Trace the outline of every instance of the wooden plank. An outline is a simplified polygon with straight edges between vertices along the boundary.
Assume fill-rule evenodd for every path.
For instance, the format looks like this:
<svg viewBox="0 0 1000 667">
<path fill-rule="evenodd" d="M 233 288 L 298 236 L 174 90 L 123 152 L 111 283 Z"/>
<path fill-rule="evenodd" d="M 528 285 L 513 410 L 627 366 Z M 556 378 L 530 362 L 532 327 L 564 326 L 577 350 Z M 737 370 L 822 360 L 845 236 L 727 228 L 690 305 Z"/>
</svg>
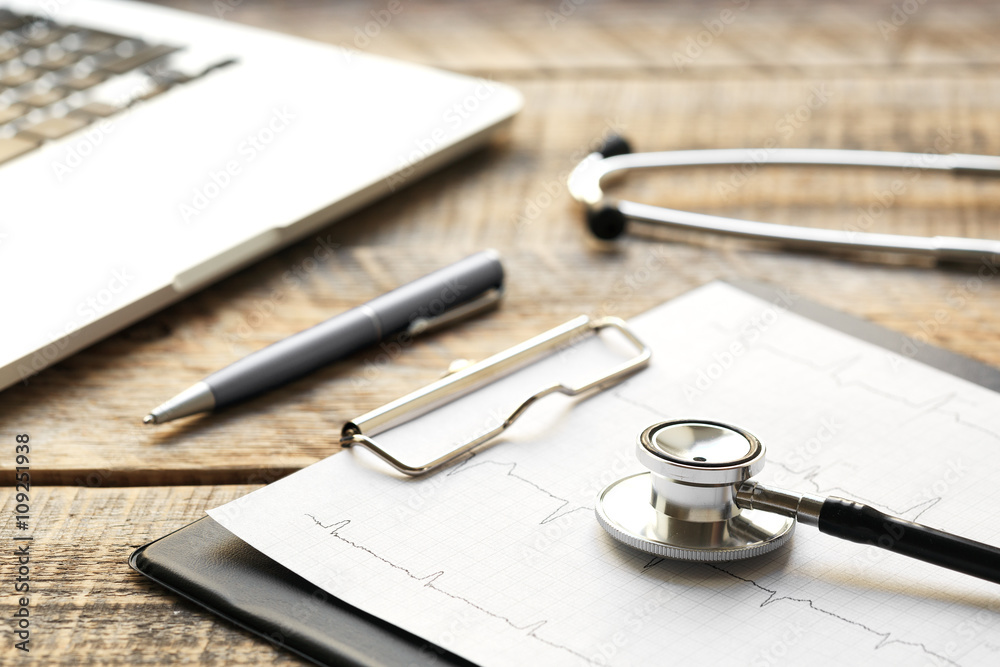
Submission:
<svg viewBox="0 0 1000 667">
<path fill-rule="evenodd" d="M 29 569 L 29 653 L 18 651 L 8 642 L 1 655 L 3 664 L 62 665 L 96 664 L 109 665 L 166 664 L 256 665 L 261 664 L 293 665 L 306 663 L 163 589 L 127 567 L 127 558 L 135 548 L 184 526 L 203 515 L 203 511 L 244 495 L 257 487 L 249 486 L 112 489 L 45 488 L 34 486 L 31 493 L 31 529 L 18 535 L 31 535 Z M 13 582 L 19 566 L 10 547 L 0 559 L 0 577 L 6 582 Z M 15 513 L 13 494 L 4 496 L 3 519 L 5 526 Z M 17 607 L 11 591 L 4 607 L 9 616 Z"/>
<path fill-rule="evenodd" d="M 169 0 L 163 4 L 301 36 L 370 52 L 463 72 L 545 78 L 603 72 L 614 76 L 672 78 L 728 75 L 734 71 L 764 79 L 780 69 L 787 75 L 845 70 L 860 76 L 873 76 L 872 67 L 919 72 L 975 67 L 986 71 L 1000 61 L 995 42 L 1000 16 L 992 3 L 974 1 L 939 3 L 868 2 L 814 3 L 737 0 L 672 2 L 667 5 L 646 1 L 616 2 L 557 0 L 534 2 L 419 3 L 402 0 L 395 4 L 359 2 L 326 3 L 316 0 L 286 5 L 267 0 L 207 3 L 196 0 Z"/>
<path fill-rule="evenodd" d="M 2 395 L 6 433 L 27 432 L 39 446 L 33 467 L 38 483 L 121 485 L 248 483 L 270 481 L 334 452 L 341 423 L 437 377 L 454 357 L 481 358 L 582 312 L 633 315 L 713 278 L 749 278 L 795 287 L 807 296 L 1000 366 L 999 280 L 962 271 L 856 262 L 799 254 L 710 237 L 684 236 L 694 244 L 652 244 L 630 237 L 611 250 L 596 250 L 565 190 L 565 176 L 575 163 L 610 132 L 625 132 L 642 150 L 771 145 L 1000 153 L 994 113 L 1000 105 L 1000 80 L 975 64 L 985 58 L 980 47 L 997 13 L 986 5 L 961 2 L 944 14 L 927 4 L 906 24 L 907 48 L 882 60 L 862 49 L 886 50 L 885 40 L 859 36 L 859 25 L 892 8 L 828 5 L 806 10 L 762 3 L 723 36 L 751 40 L 726 56 L 722 39 L 703 58 L 722 60 L 678 77 L 644 72 L 610 76 L 628 58 L 662 69 L 671 41 L 725 5 L 682 5 L 667 12 L 645 3 L 623 4 L 620 13 L 600 3 L 586 3 L 570 19 L 551 29 L 538 14 L 545 6 L 517 4 L 455 12 L 450 4 L 409 5 L 371 44 L 371 49 L 416 49 L 407 57 L 446 65 L 462 53 L 493 62 L 525 93 L 526 106 L 507 139 L 62 363 Z M 500 249 L 509 269 L 508 297 L 502 311 L 396 351 L 391 345 L 370 350 L 219 415 L 145 429 L 139 421 L 150 408 L 223 365 L 484 246 Z M 748 175 L 729 169 L 692 169 L 634 175 L 614 193 L 675 207 L 793 224 L 920 234 L 999 236 L 1000 191 L 991 179 L 920 176 L 882 206 L 900 173 L 858 170 L 762 168 Z M 265 23 L 287 30 L 346 30 L 374 10 L 358 4 L 284 6 L 247 0 L 225 18 Z M 560 41 L 594 45 L 604 65 L 594 65 L 580 46 L 561 52 Z M 782 61 L 796 62 L 796 70 L 750 72 Z M 916 48 L 927 68 L 901 68 Z M 0 479 L 11 481 L 13 462 L 2 459 Z M 532 67 L 563 74 L 542 79 Z M 643 289 L 627 287 L 648 273 Z M 765 38 L 769 24 L 780 38 Z"/>
<path fill-rule="evenodd" d="M 788 286 L 820 302 L 868 317 L 911 335 L 927 335 L 931 341 L 995 364 L 1000 364 L 996 281 L 960 292 L 969 274 L 913 268 L 867 265 L 812 257 L 627 241 L 616 254 L 589 257 L 558 249 L 509 251 L 510 295 L 499 313 L 423 340 L 396 356 L 391 347 L 367 352 L 226 412 L 148 429 L 139 423 L 142 414 L 160 400 L 234 356 L 223 337 L 207 335 L 204 321 L 190 314 L 205 307 L 201 296 L 175 307 L 41 374 L 33 384 L 8 391 L 6 397 L 12 429 L 30 434 L 34 444 L 32 464 L 35 478 L 50 483 L 117 485 L 269 481 L 334 452 L 339 426 L 346 420 L 436 378 L 453 358 L 479 358 L 582 313 L 631 316 L 710 279 L 750 277 Z M 266 280 L 238 275 L 229 305 L 220 307 L 220 318 L 236 321 L 272 288 L 280 273 Z M 405 249 L 398 246 L 367 251 L 386 262 L 418 273 L 437 264 L 429 247 L 425 259 L 405 261 Z M 262 344 L 301 322 L 289 313 L 252 332 L 250 346 Z M 284 309 L 322 315 L 306 307 L 308 297 L 291 295 Z M 342 253 L 344 267 L 352 265 L 352 253 Z M 14 459 L 5 456 L 4 469 L 11 472 Z M 955 294 L 965 294 L 966 302 L 956 306 Z"/>
<path fill-rule="evenodd" d="M 481 358 L 583 312 L 633 315 L 697 285 L 718 278 L 750 278 L 795 287 L 805 295 L 1000 366 L 1000 314 L 995 310 L 1000 286 L 993 273 L 978 287 L 971 273 L 855 262 L 791 253 L 710 237 L 690 237 L 696 244 L 654 244 L 628 238 L 610 252 L 594 249 L 564 188 L 567 171 L 609 131 L 625 131 L 643 149 L 696 148 L 769 144 L 937 151 L 943 136 L 950 151 L 1000 153 L 993 112 L 1000 104 L 1000 80 L 970 72 L 957 77 L 901 76 L 882 81 L 850 78 L 701 81 L 593 80 L 521 83 L 528 102 L 506 143 L 474 156 L 81 353 L 3 394 L 9 431 L 27 432 L 40 447 L 34 469 L 38 483 L 124 485 L 249 483 L 269 481 L 335 452 L 342 422 L 436 378 L 453 358 Z M 508 297 L 501 311 L 450 331 L 423 339 L 398 354 L 391 345 L 367 351 L 222 414 L 151 428 L 139 423 L 148 410 L 221 366 L 484 246 L 500 249 L 509 269 Z M 922 234 L 999 236 L 994 223 L 1000 210 L 1000 191 L 990 179 L 929 176 L 903 181 L 903 191 L 885 208 L 877 203 L 902 175 L 893 172 L 764 168 L 744 179 L 730 169 L 695 169 L 636 175 L 616 191 L 651 203 L 794 224 Z M 647 271 L 657 267 L 643 289 L 621 292 L 630 276 Z M 3 459 L 0 472 L 9 483 L 14 462 Z M 829 99 L 810 108 L 818 86 Z"/>
<path fill-rule="evenodd" d="M 669 236 L 666 244 L 628 237 L 612 248 L 597 248 L 587 236 L 564 188 L 566 172 L 609 130 L 626 132 L 641 150 L 767 145 L 933 151 L 942 135 L 951 151 L 1000 154 L 995 118 L 1000 99 L 995 42 L 1000 20 L 996 4 L 984 2 L 920 3 L 920 9 L 893 22 L 895 0 L 812 3 L 753 0 L 744 12 L 738 2 L 545 2 L 409 3 L 364 41 L 357 36 L 388 3 L 168 0 L 171 6 L 511 83 L 523 90 L 527 103 L 508 139 L 92 347 L 0 396 L 0 482 L 11 483 L 13 433 L 30 433 L 32 454 L 36 634 L 25 664 L 298 664 L 298 660 L 166 593 L 126 567 L 130 550 L 199 518 L 205 508 L 218 505 L 334 452 L 340 423 L 437 377 L 453 358 L 480 358 L 581 313 L 631 316 L 712 279 L 754 279 L 790 287 L 812 299 L 1000 367 L 1000 281 L 994 273 L 797 254 L 717 238 Z M 375 348 L 224 413 L 149 429 L 138 422 L 148 409 L 206 374 L 261 347 L 482 247 L 499 248 L 509 271 L 508 295 L 500 311 L 401 348 Z M 888 171 L 761 169 L 745 178 L 724 168 L 635 175 L 614 192 L 670 206 L 805 225 L 999 238 L 1000 194 L 993 180 L 925 177 L 912 182 L 869 222 L 862 215 L 901 176 Z M 14 536 L 12 493 L 4 502 L 5 536 Z M 735 12 L 719 35 L 704 36 L 727 9 Z M 0 578 L 11 581 L 13 559 L 0 559 Z M 817 88 L 828 92 L 828 101 L 810 106 Z"/>
</svg>

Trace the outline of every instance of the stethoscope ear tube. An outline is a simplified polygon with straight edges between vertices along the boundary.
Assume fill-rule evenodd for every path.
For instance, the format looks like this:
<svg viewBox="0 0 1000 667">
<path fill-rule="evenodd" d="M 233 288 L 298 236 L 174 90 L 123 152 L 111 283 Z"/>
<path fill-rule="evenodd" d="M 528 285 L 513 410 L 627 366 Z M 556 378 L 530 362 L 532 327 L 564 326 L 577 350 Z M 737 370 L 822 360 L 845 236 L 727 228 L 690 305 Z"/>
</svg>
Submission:
<svg viewBox="0 0 1000 667">
<path fill-rule="evenodd" d="M 1000 549 L 886 514 L 872 507 L 845 499 L 831 497 L 826 499 L 819 516 L 818 528 L 822 533 L 863 544 L 870 544 L 884 549 L 996 583 L 1000 583 Z"/>
<path fill-rule="evenodd" d="M 749 239 L 776 242 L 786 246 L 809 249 L 888 252 L 925 256 L 948 261 L 978 261 L 1000 254 L 1000 241 L 975 238 L 906 236 L 845 229 L 824 229 L 753 221 L 672 209 L 624 200 L 615 201 L 607 197 L 601 187 L 602 178 L 634 169 L 692 166 L 752 164 L 879 167 L 945 171 L 956 174 L 1000 175 L 1000 157 L 979 155 L 784 148 L 758 149 L 711 149 L 634 153 L 628 141 L 619 136 L 612 136 L 576 166 L 569 176 L 568 187 L 571 196 L 585 207 L 587 227 L 598 239 L 611 240 L 623 235 L 631 221 L 685 230 L 717 233 Z"/>
</svg>

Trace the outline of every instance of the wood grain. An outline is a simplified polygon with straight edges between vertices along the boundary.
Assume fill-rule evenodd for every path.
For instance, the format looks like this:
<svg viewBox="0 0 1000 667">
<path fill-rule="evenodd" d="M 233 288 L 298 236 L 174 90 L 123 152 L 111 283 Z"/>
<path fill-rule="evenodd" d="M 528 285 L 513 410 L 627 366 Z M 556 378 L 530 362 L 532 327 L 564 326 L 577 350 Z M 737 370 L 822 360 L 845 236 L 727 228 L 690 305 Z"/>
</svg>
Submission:
<svg viewBox="0 0 1000 667">
<path fill-rule="evenodd" d="M 918 11 L 893 15 L 899 0 L 805 3 L 786 0 L 727 0 L 663 3 L 654 0 L 622 2 L 608 0 L 516 2 L 400 2 L 398 11 L 380 25 L 371 23 L 390 3 L 357 1 L 327 3 L 316 0 L 281 4 L 263 0 L 230 1 L 228 7 L 199 0 L 170 0 L 164 4 L 347 47 L 458 71 L 547 79 L 604 76 L 696 78 L 738 73 L 764 80 L 777 69 L 792 77 L 811 71 L 853 70 L 857 77 L 879 77 L 871 68 L 926 72 L 928 67 L 951 71 L 958 67 L 987 68 L 1000 60 L 993 30 L 998 19 L 998 7 L 988 2 L 919 3 Z"/>
<path fill-rule="evenodd" d="M 0 663 L 14 665 L 69 665 L 92 664 L 115 665 L 198 663 L 223 665 L 300 664 L 304 662 L 164 590 L 130 569 L 126 558 L 137 547 L 181 527 L 202 516 L 205 511 L 258 488 L 254 486 L 93 489 L 65 487 L 35 487 L 31 495 L 32 521 L 30 551 L 30 650 L 26 653 L 13 649 L 6 640 Z M 17 564 L 8 548 L 0 560 L 0 576 L 5 583 L 13 581 Z M 6 497 L 3 508 L 4 520 L 14 514 L 13 497 Z M 5 604 L 5 614 L 17 607 Z"/>
<path fill-rule="evenodd" d="M 653 148 L 763 145 L 778 120 L 809 98 L 811 87 L 825 85 L 830 101 L 790 136 L 786 145 L 929 149 L 944 135 L 957 152 L 1000 152 L 989 103 L 1000 108 L 1000 80 L 971 74 L 966 78 L 898 77 L 887 83 L 868 80 L 728 82 L 724 101 L 715 85 L 641 80 L 521 83 L 528 104 L 506 142 L 473 156 L 111 338 L 3 394 L 11 429 L 29 433 L 40 448 L 35 471 L 40 484 L 77 484 L 94 476 L 111 485 L 260 482 L 272 480 L 334 452 L 341 423 L 435 378 L 456 358 L 481 358 L 581 313 L 635 314 L 709 280 L 747 278 L 793 287 L 805 296 L 1000 366 L 999 279 L 978 280 L 974 272 L 803 254 L 702 235 L 664 244 L 629 237 L 610 250 L 595 247 L 583 230 L 579 210 L 571 204 L 564 185 L 566 172 L 609 128 L 624 131 Z M 509 270 L 508 295 L 500 311 L 449 331 L 420 339 L 407 349 L 375 348 L 223 413 L 150 428 L 139 422 L 149 409 L 223 365 L 484 246 L 500 249 Z M 888 171 L 764 168 L 740 181 L 731 170 L 694 169 L 639 175 L 615 190 L 643 201 L 793 224 L 929 234 L 999 236 L 1000 189 L 986 179 L 925 175 L 916 180 Z M 864 211 L 905 177 L 903 192 L 873 218 Z M 949 106 L 963 99 L 979 99 L 980 105 L 953 122 Z M 626 289 L 635 273 L 648 275 L 642 289 Z M 858 105 L 869 110 L 863 124 L 853 123 Z M 3 459 L 0 467 L 10 479 L 11 462 Z M 969 292 L 962 305 L 951 297 Z"/>
<path fill-rule="evenodd" d="M 641 150 L 767 145 L 1000 154 L 999 6 L 986 2 L 920 3 L 913 15 L 893 18 L 895 2 L 579 2 L 401 2 L 402 10 L 376 31 L 368 23 L 389 3 L 170 0 L 167 4 L 200 13 L 244 23 L 509 83 L 523 91 L 527 103 L 507 138 L 146 320 L 0 394 L 0 451 L 12 452 L 13 433 L 30 433 L 38 507 L 39 650 L 30 657 L 38 664 L 202 662 L 212 664 L 282 664 L 296 660 L 154 588 L 124 565 L 130 549 L 199 517 L 202 511 L 333 453 L 342 422 L 438 377 L 452 359 L 483 357 L 582 313 L 632 316 L 712 279 L 758 280 L 793 289 L 808 298 L 1000 367 L 1000 279 L 991 271 L 864 257 L 812 255 L 714 237 L 653 233 L 659 243 L 632 236 L 609 248 L 590 241 L 564 187 L 569 168 L 610 132 L 626 133 Z M 370 349 L 283 388 L 218 414 L 145 429 L 139 420 L 152 406 L 235 359 L 485 246 L 500 250 L 510 278 L 501 310 L 405 346 Z M 730 169 L 692 169 L 634 175 L 614 191 L 643 201 L 782 223 L 920 234 L 1000 237 L 1000 191 L 995 180 L 925 175 L 909 181 L 878 215 L 864 214 L 903 174 L 888 171 L 763 167 L 745 178 Z M 13 456 L 1 455 L 0 478 L 11 482 Z M 13 531 L 8 495 L 4 516 L 5 536 Z"/>
</svg>

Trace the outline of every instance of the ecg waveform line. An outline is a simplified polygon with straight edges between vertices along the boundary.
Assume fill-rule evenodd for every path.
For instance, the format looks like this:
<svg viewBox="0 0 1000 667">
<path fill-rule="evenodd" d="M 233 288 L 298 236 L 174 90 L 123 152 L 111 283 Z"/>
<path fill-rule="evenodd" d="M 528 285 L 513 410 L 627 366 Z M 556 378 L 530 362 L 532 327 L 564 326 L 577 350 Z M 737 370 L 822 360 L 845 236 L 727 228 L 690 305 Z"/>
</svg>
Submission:
<svg viewBox="0 0 1000 667">
<path fill-rule="evenodd" d="M 593 659 L 565 645 L 554 642 L 538 635 L 538 631 L 550 622 L 547 618 L 527 625 L 518 625 L 509 617 L 490 610 L 465 597 L 446 591 L 437 585 L 437 581 L 445 575 L 445 571 L 441 570 L 424 576 L 418 576 L 407 568 L 386 558 L 369 548 L 341 535 L 340 531 L 351 523 L 350 518 L 325 525 L 313 515 L 304 514 L 322 528 L 330 531 L 330 535 L 348 546 L 363 552 L 394 569 L 401 572 L 414 581 L 423 582 L 423 586 L 452 599 L 463 603 L 490 617 L 501 621 L 517 631 L 525 632 L 526 636 L 543 643 L 553 648 L 564 651 L 589 663 L 594 663 Z"/>
<path fill-rule="evenodd" d="M 768 464 L 782 468 L 791 474 L 801 477 L 802 481 L 812 486 L 816 493 L 823 496 L 830 495 L 836 491 L 840 491 L 853 500 L 859 500 L 873 506 L 885 509 L 897 516 L 903 517 L 921 507 L 911 520 L 916 521 L 924 513 L 928 511 L 942 501 L 944 497 L 938 496 L 931 497 L 906 509 L 896 509 L 878 501 L 866 498 L 841 486 L 821 487 L 816 479 L 822 471 L 822 467 L 818 465 L 808 467 L 802 470 L 796 470 L 782 462 L 769 459 Z"/>
<path fill-rule="evenodd" d="M 942 409 L 954 401 L 957 395 L 953 392 L 931 397 L 922 401 L 915 401 L 878 388 L 860 379 L 850 380 L 844 379 L 840 376 L 860 360 L 860 355 L 823 365 L 762 342 L 758 345 L 759 349 L 767 351 L 776 356 L 807 367 L 831 377 L 839 388 L 857 387 L 886 399 L 906 406 L 918 412 L 935 412 L 950 416 L 957 422 L 984 433 L 995 440 L 1000 441 L 1000 434 L 985 426 L 964 419 L 960 412 Z"/>
<path fill-rule="evenodd" d="M 445 570 L 440 570 L 428 575 L 418 576 L 404 566 L 390 560 L 369 548 L 341 535 L 340 531 L 350 524 L 351 520 L 347 519 L 325 525 L 313 515 L 307 512 L 306 516 L 341 542 L 374 558 L 438 593 L 466 604 L 493 618 L 500 620 L 513 629 L 526 632 L 526 636 L 573 655 L 591 663 L 595 661 L 570 647 L 545 639 L 536 633 L 551 620 L 547 619 L 526 625 L 519 625 L 503 614 L 488 609 L 470 599 L 447 591 L 437 586 L 437 581 L 445 575 Z M 704 564 L 729 576 L 764 592 L 769 596 L 759 606 L 763 608 L 771 604 L 784 601 L 806 604 L 813 611 L 857 627 L 880 638 L 873 650 L 892 644 L 916 648 L 929 655 L 959 667 L 960 663 L 935 652 L 922 643 L 893 638 L 893 631 L 881 631 L 856 620 L 821 607 L 812 598 L 800 598 L 779 594 L 777 590 L 768 588 L 751 579 L 743 577 L 716 565 Z M 527 485 L 558 503 L 559 507 L 537 523 L 542 525 L 582 509 L 593 509 L 582 507 L 560 513 L 569 504 L 569 500 L 559 497 L 536 482 L 514 473 L 518 466 L 518 462 L 504 462 L 489 460 L 471 464 L 472 459 L 468 459 L 444 475 L 449 477 L 483 466 L 492 465 L 502 469 L 506 468 L 505 476 Z M 666 559 L 652 556 L 642 567 L 643 572 L 662 563 Z M 942 499 L 934 498 L 935 503 Z M 620 550 L 627 548 L 619 545 Z"/>
<path fill-rule="evenodd" d="M 450 477 L 482 466 L 493 465 L 508 469 L 505 475 L 526 484 L 559 503 L 559 506 L 546 517 L 540 521 L 538 525 L 544 525 L 575 512 L 583 510 L 593 512 L 595 508 L 586 506 L 578 506 L 566 512 L 560 511 L 571 504 L 569 500 L 557 496 L 536 483 L 514 472 L 519 464 L 515 462 L 502 462 L 489 460 L 471 464 L 471 457 L 454 469 L 448 472 L 446 476 Z"/>
<path fill-rule="evenodd" d="M 799 598 L 788 596 L 779 596 L 778 591 L 763 586 L 754 580 L 743 577 L 714 564 L 704 563 L 709 567 L 750 585 L 769 595 L 759 606 L 763 608 L 771 604 L 783 601 L 787 601 L 807 604 L 810 609 L 857 627 L 880 638 L 879 642 L 875 645 L 874 651 L 892 644 L 897 644 L 917 648 L 930 656 L 956 666 L 960 667 L 960 663 L 930 649 L 924 643 L 892 638 L 894 633 L 879 631 L 865 624 L 823 608 L 815 604 L 814 600 L 807 598 Z"/>
<path fill-rule="evenodd" d="M 861 359 L 860 355 L 838 360 L 824 364 L 792 354 L 763 340 L 753 346 L 758 349 L 765 350 L 781 358 L 803 365 L 832 378 L 839 387 L 857 387 L 869 392 L 920 411 L 938 411 L 952 416 L 955 421 L 980 431 L 996 440 L 1000 441 L 1000 434 L 980 424 L 964 420 L 960 413 L 949 410 L 941 410 L 941 408 L 954 400 L 956 396 L 954 392 L 932 397 L 922 401 L 914 401 L 880 389 L 861 380 L 845 380 L 839 376 Z M 712 322 L 709 327 L 730 338 L 738 336 L 741 330 L 731 328 L 722 323 Z M 886 348 L 887 353 L 894 353 Z"/>
</svg>

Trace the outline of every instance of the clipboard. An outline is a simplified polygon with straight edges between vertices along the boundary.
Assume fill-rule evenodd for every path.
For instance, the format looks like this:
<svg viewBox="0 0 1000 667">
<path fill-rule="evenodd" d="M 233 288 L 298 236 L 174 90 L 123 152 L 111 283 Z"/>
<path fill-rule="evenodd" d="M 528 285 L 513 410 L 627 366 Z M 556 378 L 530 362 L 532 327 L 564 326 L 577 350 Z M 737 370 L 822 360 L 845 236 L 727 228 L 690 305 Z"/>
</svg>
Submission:
<svg viewBox="0 0 1000 667">
<path fill-rule="evenodd" d="M 235 537 L 208 516 L 134 551 L 128 562 L 134 569 L 173 592 L 289 651 L 320 665 L 471 665 L 468 661 L 331 596 Z M 973 360 L 911 339 L 873 324 L 802 299 L 795 300 L 786 310 L 893 352 L 904 348 L 911 359 L 1000 393 L 1000 371 Z M 479 384 L 461 379 L 469 376 L 482 378 L 483 367 L 500 373 L 572 339 L 592 324 L 576 320 L 479 364 L 480 374 L 472 370 L 447 382 L 437 383 L 346 424 L 341 444 L 372 446 L 374 434 L 391 426 L 399 416 L 401 407 L 411 408 L 416 395 L 425 397 L 420 409 L 433 410 L 440 396 L 439 387 L 451 384 L 449 391 L 474 391 Z M 642 367 L 645 347 L 636 340 L 639 351 L 633 359 L 597 380 L 563 390 L 551 387 L 538 393 L 543 396 L 556 391 L 576 395 L 602 389 Z M 428 464 L 400 464 L 397 469 L 407 474 L 424 474 L 482 445 L 486 439 L 477 439 Z M 774 303 L 779 291 L 765 285 L 741 282 L 728 284 L 746 293 Z M 513 415 L 514 419 L 541 395 L 530 397 Z M 516 358 L 491 366 L 502 354 Z M 533 345 L 546 335 L 548 343 Z"/>
</svg>

